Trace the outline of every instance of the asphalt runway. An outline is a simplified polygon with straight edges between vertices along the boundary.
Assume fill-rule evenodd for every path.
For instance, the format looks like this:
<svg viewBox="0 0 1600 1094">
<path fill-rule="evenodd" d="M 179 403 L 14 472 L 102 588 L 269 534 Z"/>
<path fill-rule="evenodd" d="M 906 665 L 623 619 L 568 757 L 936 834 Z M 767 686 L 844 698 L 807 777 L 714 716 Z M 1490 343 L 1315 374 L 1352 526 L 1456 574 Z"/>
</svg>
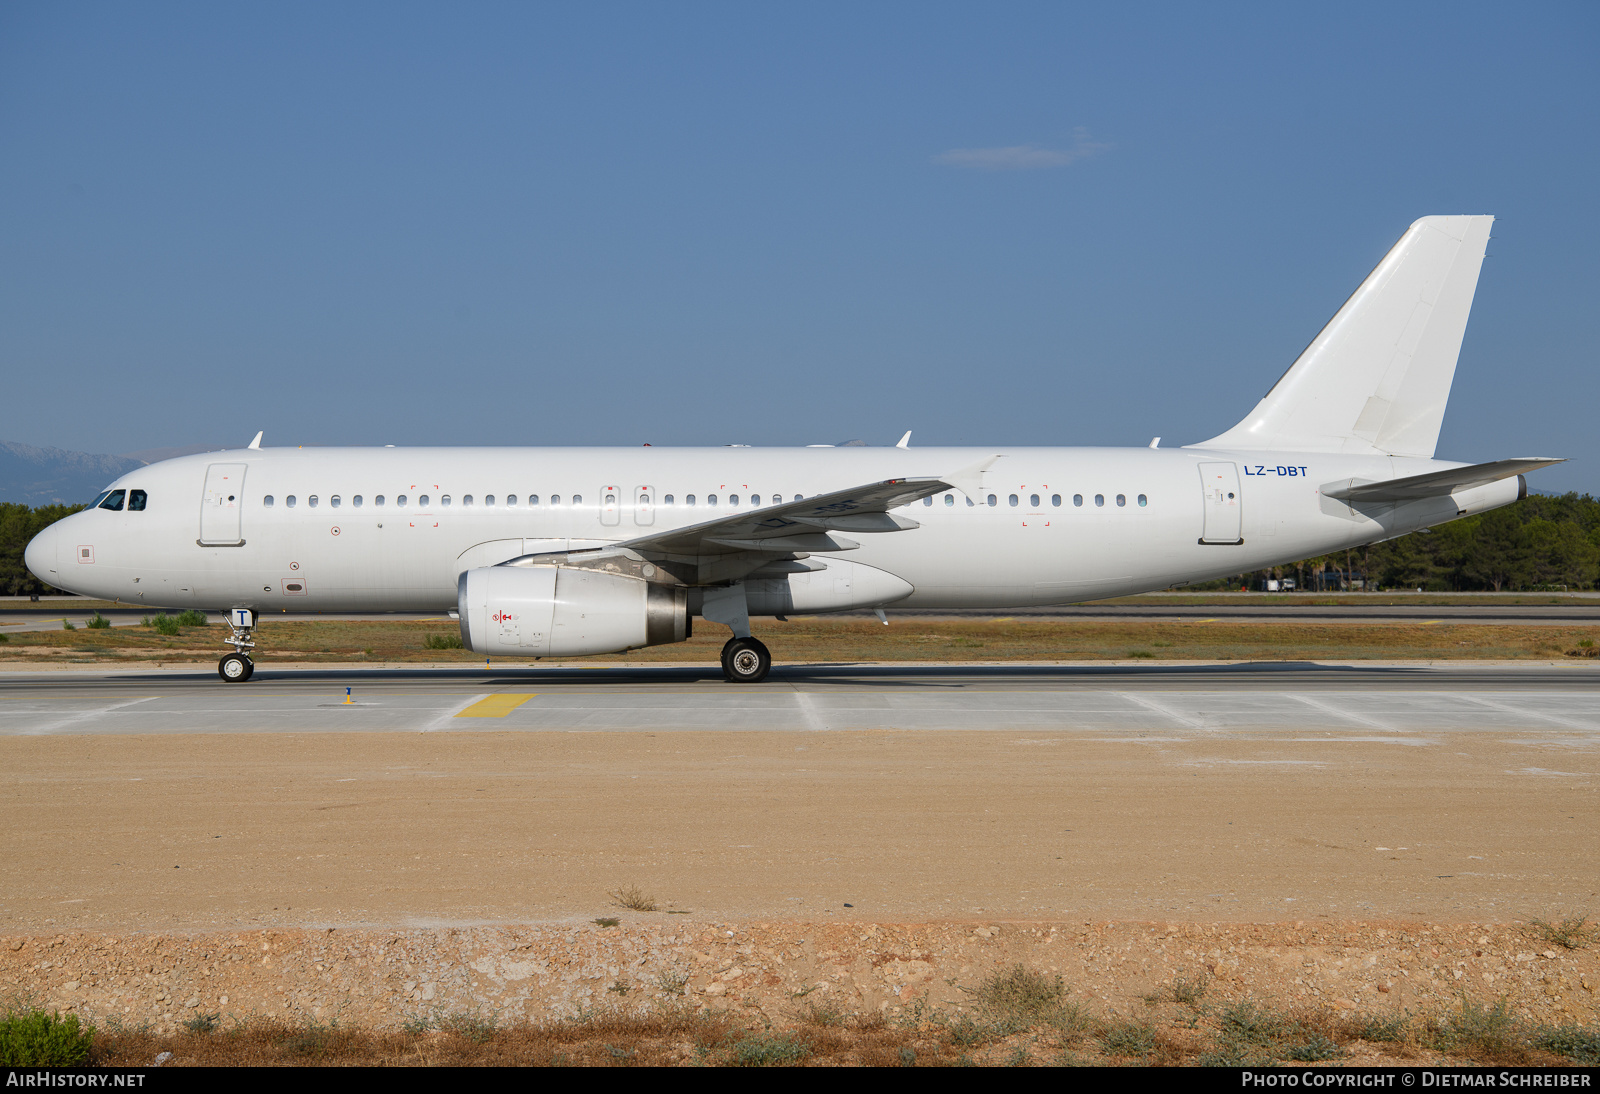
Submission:
<svg viewBox="0 0 1600 1094">
<path fill-rule="evenodd" d="M 1074 665 L 823 664 L 779 665 L 764 685 L 726 685 L 715 667 L 700 665 L 302 668 L 262 666 L 249 684 L 223 684 L 209 666 L 158 669 L 119 667 L 0 674 L 0 735 L 80 734 L 424 732 L 476 731 L 585 732 L 949 730 L 1040 731 L 1128 736 L 1176 736 L 1342 734 L 1353 740 L 1429 743 L 1439 733 L 1542 733 L 1587 747 L 1600 741 L 1600 664 L 1528 664 L 1282 663 Z"/>
</svg>

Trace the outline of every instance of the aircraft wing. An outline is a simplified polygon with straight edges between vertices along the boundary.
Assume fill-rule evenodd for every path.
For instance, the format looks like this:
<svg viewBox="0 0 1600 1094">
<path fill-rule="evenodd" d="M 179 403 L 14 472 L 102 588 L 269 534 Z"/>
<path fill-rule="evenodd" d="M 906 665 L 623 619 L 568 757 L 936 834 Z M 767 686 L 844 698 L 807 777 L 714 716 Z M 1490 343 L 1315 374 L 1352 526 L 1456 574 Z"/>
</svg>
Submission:
<svg viewBox="0 0 1600 1094">
<path fill-rule="evenodd" d="M 1471 488 L 1564 462 L 1563 458 L 1514 458 L 1377 482 L 1364 483 L 1351 479 L 1326 484 L 1321 487 L 1322 495 L 1350 502 L 1395 502 L 1447 495 L 1461 489 Z"/>
<path fill-rule="evenodd" d="M 833 532 L 889 532 L 919 528 L 919 523 L 888 511 L 955 487 L 940 478 L 886 480 L 782 504 L 751 508 L 702 523 L 638 537 L 616 544 L 614 549 L 627 549 L 647 558 L 699 560 L 707 556 L 754 552 L 764 554 L 827 552 L 855 549 L 859 544 Z"/>
</svg>

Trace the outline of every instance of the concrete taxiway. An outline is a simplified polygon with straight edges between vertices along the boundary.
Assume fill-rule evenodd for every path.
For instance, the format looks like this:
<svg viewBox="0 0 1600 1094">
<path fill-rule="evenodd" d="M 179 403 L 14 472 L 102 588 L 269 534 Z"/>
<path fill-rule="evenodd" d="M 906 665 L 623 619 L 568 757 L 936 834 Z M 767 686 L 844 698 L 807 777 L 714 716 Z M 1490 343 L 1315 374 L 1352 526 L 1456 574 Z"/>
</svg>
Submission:
<svg viewBox="0 0 1600 1094">
<path fill-rule="evenodd" d="M 1269 663 L 1093 665 L 985 664 L 785 665 L 757 687 L 726 685 L 714 666 L 670 664 L 603 667 L 279 667 L 264 663 L 247 685 L 224 684 L 208 666 L 156 669 L 114 667 L 0 674 L 0 735 L 79 734 L 514 731 L 532 732 L 689 731 L 1034 730 L 1105 734 L 1280 734 L 1311 730 L 1391 738 L 1457 732 L 1538 732 L 1600 740 L 1600 666 L 1583 663 L 1442 663 Z"/>
</svg>

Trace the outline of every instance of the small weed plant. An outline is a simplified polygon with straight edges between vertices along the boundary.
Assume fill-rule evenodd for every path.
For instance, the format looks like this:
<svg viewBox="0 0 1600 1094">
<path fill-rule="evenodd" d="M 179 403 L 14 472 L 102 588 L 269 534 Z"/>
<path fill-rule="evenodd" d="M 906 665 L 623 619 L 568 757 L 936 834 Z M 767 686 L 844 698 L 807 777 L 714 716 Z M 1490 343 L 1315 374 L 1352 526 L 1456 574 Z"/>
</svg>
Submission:
<svg viewBox="0 0 1600 1094">
<path fill-rule="evenodd" d="M 192 608 L 181 612 L 175 617 L 177 622 L 180 626 L 195 627 L 203 627 L 208 626 L 209 620 L 204 612 Z"/>
<path fill-rule="evenodd" d="M 89 629 L 109 629 L 111 626 L 111 621 L 96 611 L 93 617 L 86 622 L 85 626 Z"/>
<path fill-rule="evenodd" d="M 169 616 L 164 613 L 160 613 L 151 617 L 145 617 L 142 621 L 142 625 L 150 627 L 160 634 L 166 636 L 177 636 L 180 632 L 180 626 L 177 617 Z"/>
<path fill-rule="evenodd" d="M 1126 1057 L 1146 1057 L 1156 1048 L 1155 1034 L 1151 1026 L 1131 1021 L 1109 1023 L 1099 1034 L 1099 1041 L 1108 1055 Z"/>
<path fill-rule="evenodd" d="M 1194 1007 L 1198 1005 L 1205 994 L 1207 983 L 1204 975 L 1193 979 L 1181 978 L 1175 979 L 1171 987 L 1173 1001 L 1179 1004 Z"/>
<path fill-rule="evenodd" d="M 198 1012 L 184 1023 L 184 1027 L 191 1033 L 202 1034 L 208 1034 L 213 1032 L 218 1028 L 221 1014 Z"/>
<path fill-rule="evenodd" d="M 447 650 L 464 648 L 460 635 L 451 635 L 429 634 L 425 641 L 425 648 L 432 650 Z"/>
<path fill-rule="evenodd" d="M 801 1036 L 793 1032 L 774 1032 L 769 1030 L 747 1033 L 739 1037 L 728 1046 L 727 1061 L 730 1065 L 751 1067 L 792 1066 L 803 1062 L 811 1053 L 810 1047 Z"/>
<path fill-rule="evenodd" d="M 1600 928 L 1589 926 L 1589 916 L 1565 918 L 1554 924 L 1537 918 L 1530 920 L 1530 925 L 1537 936 L 1546 942 L 1561 946 L 1567 949 L 1581 949 L 1600 938 Z"/>
<path fill-rule="evenodd" d="M 642 912 L 653 912 L 658 910 L 658 905 L 654 897 L 646 893 L 637 886 L 629 885 L 609 894 L 617 905 L 630 910 Z"/>
<path fill-rule="evenodd" d="M 76 1014 L 63 1015 L 34 1009 L 22 1011 L 9 1011 L 0 1022 L 0 1066 L 23 1067 L 76 1067 L 86 1062 L 93 1042 L 94 1027 L 82 1025 Z"/>
</svg>

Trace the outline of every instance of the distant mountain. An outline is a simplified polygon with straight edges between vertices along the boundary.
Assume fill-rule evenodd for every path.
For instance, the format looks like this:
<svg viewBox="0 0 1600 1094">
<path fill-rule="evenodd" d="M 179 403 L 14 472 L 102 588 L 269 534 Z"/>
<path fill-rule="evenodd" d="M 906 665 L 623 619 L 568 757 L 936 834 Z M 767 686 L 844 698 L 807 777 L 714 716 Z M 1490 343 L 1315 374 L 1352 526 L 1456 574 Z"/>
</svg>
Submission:
<svg viewBox="0 0 1600 1094">
<path fill-rule="evenodd" d="M 110 482 L 129 471 L 159 460 L 216 447 L 203 445 L 154 450 L 123 456 L 93 454 L 0 441 L 0 501 L 35 505 L 88 503 Z"/>
</svg>

